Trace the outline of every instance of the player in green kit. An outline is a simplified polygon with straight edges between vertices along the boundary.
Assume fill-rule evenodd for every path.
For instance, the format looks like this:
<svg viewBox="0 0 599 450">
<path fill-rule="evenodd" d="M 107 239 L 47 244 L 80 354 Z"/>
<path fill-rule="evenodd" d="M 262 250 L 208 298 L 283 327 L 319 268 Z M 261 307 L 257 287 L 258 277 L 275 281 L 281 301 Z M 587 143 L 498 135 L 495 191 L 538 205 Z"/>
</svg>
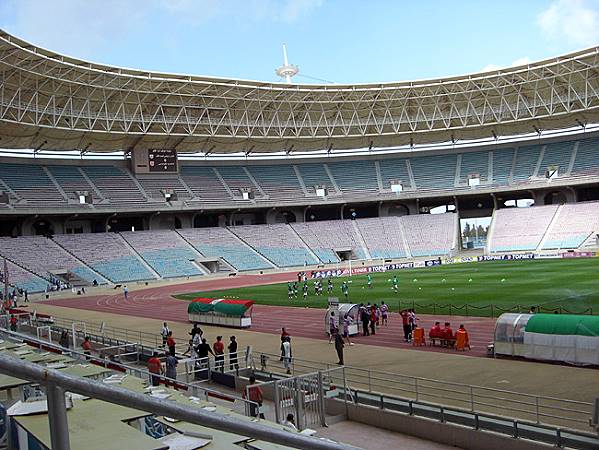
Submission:
<svg viewBox="0 0 599 450">
<path fill-rule="evenodd" d="M 392 283 L 392 288 L 396 294 L 398 291 L 398 280 L 397 275 L 394 275 Z"/>
<path fill-rule="evenodd" d="M 370 274 L 368 274 L 367 277 L 367 285 L 369 289 L 372 289 L 373 287 L 372 275 Z"/>
<path fill-rule="evenodd" d="M 293 287 L 291 282 L 289 282 L 287 283 L 288 291 L 288 297 L 290 300 L 292 299 L 294 295 L 293 291 Z"/>
<path fill-rule="evenodd" d="M 342 284 L 341 288 L 342 292 L 344 295 L 346 300 L 348 299 L 349 289 L 347 282 L 344 281 Z"/>
<path fill-rule="evenodd" d="M 328 293 L 328 294 L 332 294 L 333 290 L 333 283 L 331 278 L 329 277 L 327 284 L 328 283 L 327 289 Z"/>
</svg>

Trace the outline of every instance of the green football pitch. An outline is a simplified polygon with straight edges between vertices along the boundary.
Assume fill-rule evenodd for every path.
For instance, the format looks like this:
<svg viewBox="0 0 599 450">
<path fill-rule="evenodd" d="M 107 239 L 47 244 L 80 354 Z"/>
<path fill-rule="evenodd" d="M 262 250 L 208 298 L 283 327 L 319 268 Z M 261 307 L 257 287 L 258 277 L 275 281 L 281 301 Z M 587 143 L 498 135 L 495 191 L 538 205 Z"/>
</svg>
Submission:
<svg viewBox="0 0 599 450">
<path fill-rule="evenodd" d="M 599 258 L 573 259 L 495 261 L 438 266 L 431 268 L 407 269 L 373 274 L 373 289 L 368 289 L 366 275 L 333 278 L 334 288 L 332 296 L 339 297 L 340 302 L 346 302 L 340 288 L 345 279 L 349 284 L 349 303 L 379 303 L 384 300 L 392 311 L 398 311 L 400 307 L 415 307 L 419 313 L 430 313 L 479 316 L 497 316 L 504 312 L 526 312 L 532 306 L 536 306 L 540 311 L 547 312 L 558 310 L 567 313 L 587 313 L 599 314 Z M 323 296 L 314 295 L 313 281 L 309 280 L 309 293 L 307 300 L 303 299 L 301 284 L 298 284 L 298 298 L 289 300 L 286 283 L 178 295 L 177 298 L 189 300 L 199 296 L 218 298 L 226 297 L 253 300 L 258 304 L 324 308 L 327 303 L 327 282 L 323 279 Z M 392 279 L 395 274 L 398 278 L 400 290 L 396 294 L 392 288 Z"/>
</svg>

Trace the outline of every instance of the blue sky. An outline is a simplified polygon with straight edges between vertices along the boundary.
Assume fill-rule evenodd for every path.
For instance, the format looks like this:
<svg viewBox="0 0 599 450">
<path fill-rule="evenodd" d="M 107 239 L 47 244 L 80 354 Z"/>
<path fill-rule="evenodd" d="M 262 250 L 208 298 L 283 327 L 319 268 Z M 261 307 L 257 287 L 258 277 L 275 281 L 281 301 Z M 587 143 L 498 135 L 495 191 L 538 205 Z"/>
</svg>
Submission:
<svg viewBox="0 0 599 450">
<path fill-rule="evenodd" d="M 449 1 L 415 0 L 409 1 L 395 0 L 143 0 L 0 0 L 0 26 L 9 32 L 43 47 L 80 58 L 114 65 L 160 71 L 275 81 L 280 81 L 273 71 L 282 61 L 281 43 L 287 42 L 291 62 L 298 65 L 302 75 L 340 83 L 390 81 L 457 75 L 547 58 L 571 51 L 599 44 L 599 0 Z M 296 82 L 316 82 L 310 78 L 297 76 Z"/>
</svg>

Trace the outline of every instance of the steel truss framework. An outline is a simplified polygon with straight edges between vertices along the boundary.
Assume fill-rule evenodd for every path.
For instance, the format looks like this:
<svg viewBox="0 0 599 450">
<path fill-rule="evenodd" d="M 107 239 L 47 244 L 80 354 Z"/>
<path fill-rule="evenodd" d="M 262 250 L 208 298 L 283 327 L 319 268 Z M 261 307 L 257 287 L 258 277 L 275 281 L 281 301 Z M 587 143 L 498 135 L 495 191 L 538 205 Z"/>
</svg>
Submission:
<svg viewBox="0 0 599 450">
<path fill-rule="evenodd" d="M 359 148 L 443 142 L 570 127 L 599 121 L 599 46 L 528 65 L 490 72 L 450 78 L 396 83 L 349 85 L 295 85 L 157 73 L 112 67 L 78 60 L 36 47 L 0 30 L 0 146 L 4 148 L 33 148 L 100 151 L 131 150 L 137 147 L 165 147 L 194 152 L 261 152 Z"/>
</svg>

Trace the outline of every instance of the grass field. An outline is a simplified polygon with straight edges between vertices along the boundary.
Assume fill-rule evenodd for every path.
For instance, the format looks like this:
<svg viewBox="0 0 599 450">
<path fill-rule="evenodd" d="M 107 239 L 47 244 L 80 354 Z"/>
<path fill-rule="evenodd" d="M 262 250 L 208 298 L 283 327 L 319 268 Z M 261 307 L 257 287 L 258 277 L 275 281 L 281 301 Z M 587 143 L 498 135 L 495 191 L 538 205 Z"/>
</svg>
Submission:
<svg viewBox="0 0 599 450">
<path fill-rule="evenodd" d="M 599 314 L 599 258 L 581 259 L 531 260 L 521 261 L 495 261 L 441 266 L 430 268 L 402 270 L 373 274 L 373 289 L 366 288 L 366 276 L 353 276 L 349 278 L 334 278 L 334 296 L 345 302 L 340 287 L 343 280 L 349 280 L 349 301 L 353 303 L 379 303 L 385 301 L 392 311 L 398 311 L 401 302 L 401 307 L 412 307 L 413 301 L 418 312 L 461 315 L 496 316 L 507 310 L 516 311 L 527 311 L 531 305 L 540 307 L 542 311 L 560 309 L 564 312 Z M 326 279 L 323 284 L 324 296 L 314 296 L 313 282 L 309 281 L 309 295 L 307 301 L 303 300 L 300 285 L 297 299 L 288 300 L 286 283 L 206 292 L 200 292 L 178 295 L 177 298 L 189 300 L 199 296 L 218 298 L 229 297 L 253 300 L 258 304 L 324 308 L 327 302 Z M 392 291 L 391 279 L 395 273 L 398 277 L 400 290 L 397 294 Z"/>
</svg>

